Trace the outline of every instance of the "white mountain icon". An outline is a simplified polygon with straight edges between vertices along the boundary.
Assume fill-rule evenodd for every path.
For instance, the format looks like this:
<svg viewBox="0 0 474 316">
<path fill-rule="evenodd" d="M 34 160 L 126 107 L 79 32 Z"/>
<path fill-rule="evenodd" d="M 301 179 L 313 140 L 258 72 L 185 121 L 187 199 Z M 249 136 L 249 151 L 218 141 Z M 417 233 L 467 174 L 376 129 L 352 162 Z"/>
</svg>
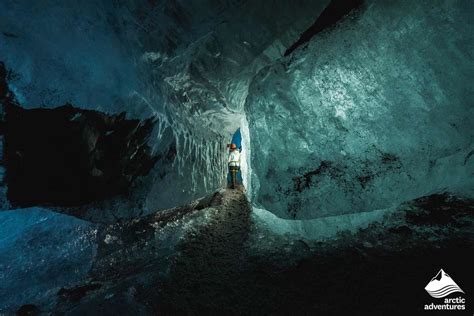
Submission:
<svg viewBox="0 0 474 316">
<path fill-rule="evenodd" d="M 430 282 L 426 285 L 425 289 L 432 297 L 437 298 L 441 298 L 455 292 L 459 292 L 464 293 L 461 289 L 447 273 L 442 269 L 441 269 L 434 278 L 432 278 Z"/>
</svg>

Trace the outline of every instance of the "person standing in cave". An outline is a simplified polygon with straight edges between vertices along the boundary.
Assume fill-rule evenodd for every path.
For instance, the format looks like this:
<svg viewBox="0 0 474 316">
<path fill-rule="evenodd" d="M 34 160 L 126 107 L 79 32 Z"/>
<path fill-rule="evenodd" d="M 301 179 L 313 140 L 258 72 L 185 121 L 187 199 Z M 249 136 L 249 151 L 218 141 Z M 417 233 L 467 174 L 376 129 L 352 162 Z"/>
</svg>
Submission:
<svg viewBox="0 0 474 316">
<path fill-rule="evenodd" d="M 237 173 L 239 172 L 240 168 L 240 150 L 238 150 L 236 144 L 232 143 L 230 146 L 230 150 L 228 160 L 229 171 L 231 176 L 231 188 L 234 189 L 236 188 L 237 180 Z"/>
</svg>

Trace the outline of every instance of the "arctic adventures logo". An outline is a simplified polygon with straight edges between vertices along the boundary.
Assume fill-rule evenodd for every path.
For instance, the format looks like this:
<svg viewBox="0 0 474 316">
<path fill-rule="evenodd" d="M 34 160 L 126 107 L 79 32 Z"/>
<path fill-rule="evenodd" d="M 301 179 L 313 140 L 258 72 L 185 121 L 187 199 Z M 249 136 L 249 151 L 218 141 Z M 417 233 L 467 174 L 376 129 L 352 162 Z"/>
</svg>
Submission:
<svg viewBox="0 0 474 316">
<path fill-rule="evenodd" d="M 453 293 L 459 292 L 465 294 L 464 292 L 448 274 L 442 269 L 440 269 L 436 276 L 432 278 L 430 282 L 426 285 L 425 289 L 430 296 L 437 299 L 443 298 Z M 445 298 L 442 304 L 437 304 L 433 303 L 424 306 L 424 310 L 465 310 L 465 298 L 460 296 L 455 298 Z"/>
</svg>

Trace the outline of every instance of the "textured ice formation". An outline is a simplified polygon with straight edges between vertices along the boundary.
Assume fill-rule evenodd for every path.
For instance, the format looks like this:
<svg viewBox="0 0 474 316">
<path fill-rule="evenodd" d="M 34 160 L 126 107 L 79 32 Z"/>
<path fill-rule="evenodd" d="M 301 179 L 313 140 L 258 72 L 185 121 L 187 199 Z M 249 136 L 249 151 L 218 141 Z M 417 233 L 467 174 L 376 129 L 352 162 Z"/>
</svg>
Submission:
<svg viewBox="0 0 474 316">
<path fill-rule="evenodd" d="M 38 303 L 51 299 L 47 297 L 55 297 L 57 292 L 61 287 L 70 286 L 84 278 L 90 269 L 97 250 L 96 241 L 97 225 L 86 222 L 73 217 L 60 214 L 39 208 L 31 208 L 18 210 L 0 212 L 0 223 L 1 227 L 0 244 L 0 312 L 8 310 L 7 307 L 16 306 L 33 302 Z"/>
<path fill-rule="evenodd" d="M 442 2 L 400 0 L 389 2 L 369 0 L 349 16 L 339 21 L 323 21 L 325 8 L 338 8 L 343 1 L 274 1 L 269 11 L 266 1 L 203 0 L 179 1 L 174 0 L 113 2 L 103 1 L 68 3 L 50 0 L 35 4 L 23 0 L 0 2 L 0 58 L 9 70 L 8 83 L 19 102 L 27 107 L 57 107 L 69 102 L 78 107 L 116 113 L 124 111 L 132 118 L 158 117 L 151 139 L 152 154 L 162 157 L 144 181 L 141 193 L 146 212 L 182 204 L 213 191 L 224 184 L 226 145 L 237 128 L 241 128 L 244 145 L 243 179 L 253 203 L 284 218 L 303 219 L 387 208 L 416 197 L 447 190 L 468 195 L 472 194 L 472 87 L 468 84 L 472 70 L 472 3 L 465 0 Z M 341 17 L 353 5 L 340 11 Z M 347 1 L 357 6 L 359 1 Z"/>
<path fill-rule="evenodd" d="M 317 34 L 306 47 L 300 47 L 286 59 L 262 70 L 253 81 L 245 107 L 252 144 L 250 161 L 252 173 L 251 198 L 259 207 L 264 208 L 283 218 L 303 219 L 388 208 L 401 202 L 436 192 L 449 191 L 468 196 L 474 195 L 474 161 L 472 157 L 474 130 L 473 86 L 469 84 L 474 68 L 472 60 L 473 24 L 471 16 L 474 11 L 473 3 L 469 1 L 437 2 L 434 6 L 431 1 L 368 1 L 362 10 L 346 18 L 334 28 Z"/>
<path fill-rule="evenodd" d="M 299 1 L 297 6 L 293 1 L 276 1 L 269 11 L 267 2 L 261 1 L 206 0 L 178 1 L 170 0 L 154 1 L 138 0 L 123 2 L 95 1 L 73 3 L 51 0 L 35 4 L 23 1 L 3 1 L 0 5 L 0 61 L 4 61 L 9 73 L 9 87 L 22 105 L 28 108 L 60 106 L 68 102 L 77 107 L 103 111 L 111 114 L 126 111 L 128 117 L 141 118 L 156 116 L 158 122 L 150 142 L 155 154 L 162 157 L 148 178 L 143 193 L 147 212 L 184 203 L 210 192 L 223 185 L 225 177 L 225 146 L 233 133 L 245 119 L 243 109 L 250 82 L 257 71 L 283 55 L 285 51 L 324 8 L 329 1 Z"/>
<path fill-rule="evenodd" d="M 332 239 L 342 232 L 346 232 L 354 233 L 361 229 L 367 228 L 371 224 L 383 222 L 386 216 L 394 212 L 395 208 L 376 210 L 370 212 L 356 213 L 332 216 L 328 216 L 320 218 L 301 220 L 293 220 L 280 218 L 265 209 L 253 208 L 253 214 L 256 225 L 260 228 L 256 231 L 263 231 L 267 230 L 278 236 L 284 236 L 290 239 L 304 239 L 310 241 L 319 241 Z"/>
</svg>

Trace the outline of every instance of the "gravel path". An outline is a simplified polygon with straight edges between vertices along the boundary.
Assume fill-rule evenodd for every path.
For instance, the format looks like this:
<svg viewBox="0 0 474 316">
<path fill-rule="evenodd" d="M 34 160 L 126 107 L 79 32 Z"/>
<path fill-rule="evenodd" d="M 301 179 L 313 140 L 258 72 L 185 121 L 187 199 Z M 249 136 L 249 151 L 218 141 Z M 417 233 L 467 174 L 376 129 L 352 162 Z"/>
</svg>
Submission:
<svg viewBox="0 0 474 316">
<path fill-rule="evenodd" d="M 235 306 L 235 295 L 242 287 L 242 280 L 243 264 L 246 254 L 246 243 L 251 227 L 250 213 L 251 209 L 246 197 L 241 189 L 232 190 L 228 189 L 218 193 L 217 200 L 213 203 L 218 212 L 211 222 L 196 233 L 188 237 L 187 242 L 180 247 L 180 254 L 177 259 L 172 270 L 169 282 L 164 289 L 164 307 L 161 302 L 156 308 L 156 312 L 165 310 L 170 313 L 187 313 L 191 311 L 201 313 L 212 312 L 216 310 L 221 310 L 223 306 Z"/>
</svg>

